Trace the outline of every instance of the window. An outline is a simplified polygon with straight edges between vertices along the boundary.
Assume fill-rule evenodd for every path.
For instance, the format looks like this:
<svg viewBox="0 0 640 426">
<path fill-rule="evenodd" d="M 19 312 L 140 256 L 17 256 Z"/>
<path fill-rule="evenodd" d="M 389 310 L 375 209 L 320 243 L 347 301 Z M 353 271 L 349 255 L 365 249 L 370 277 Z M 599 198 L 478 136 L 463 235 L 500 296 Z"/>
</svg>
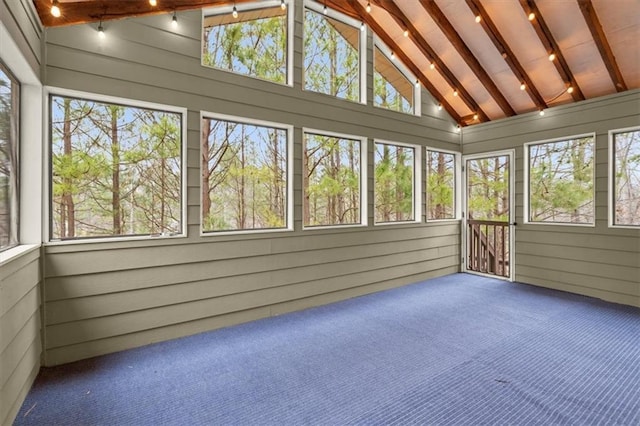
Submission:
<svg viewBox="0 0 640 426">
<path fill-rule="evenodd" d="M 580 135 L 568 139 L 556 140 L 548 142 L 525 144 L 527 164 L 525 168 L 528 173 L 528 221 L 543 223 L 594 224 L 594 135 Z"/>
<path fill-rule="evenodd" d="M 366 152 L 364 139 L 307 130 L 304 134 L 303 185 L 303 216 L 304 226 L 310 227 L 317 226 L 346 225 L 362 224 L 367 220 L 362 207 L 362 200 L 365 164 L 363 156 Z"/>
<path fill-rule="evenodd" d="M 97 237 L 174 235 L 182 233 L 182 142 L 184 113 L 87 99 L 72 96 L 50 95 L 51 179 L 50 234 L 51 240 L 62 240 Z"/>
<path fill-rule="evenodd" d="M 322 11 L 322 6 L 314 2 L 307 2 L 304 17 L 304 89 L 326 94 L 340 98 L 365 103 L 364 85 L 364 53 L 365 49 L 362 45 L 366 38 L 361 36 L 358 24 L 328 8 L 325 15 Z"/>
<path fill-rule="evenodd" d="M 611 224 L 622 226 L 640 226 L 640 129 L 627 129 L 610 132 L 610 154 L 612 159 L 610 177 L 612 188 L 611 192 L 613 201 Z"/>
<path fill-rule="evenodd" d="M 0 252 L 18 244 L 18 179 L 19 175 L 18 168 L 18 154 L 19 134 L 20 88 L 18 82 L 5 66 L 0 62 Z"/>
<path fill-rule="evenodd" d="M 413 147 L 393 143 L 381 142 L 374 142 L 375 198 L 375 223 L 383 223 L 409 221 L 413 221 L 420 215 L 416 213 L 416 207 L 419 203 L 415 202 L 416 194 L 420 192 L 416 190 L 416 170 L 416 160 L 419 156 L 419 150 Z"/>
<path fill-rule="evenodd" d="M 374 106 L 410 114 L 419 114 L 418 110 L 420 89 L 415 83 L 416 79 L 406 71 L 400 69 L 401 64 L 399 64 L 397 58 L 394 59 L 390 50 L 379 41 L 377 39 L 374 46 L 374 78 L 373 82 L 374 86 Z"/>
<path fill-rule="evenodd" d="M 239 119 L 212 115 L 202 117 L 202 232 L 291 229 L 291 215 L 289 208 L 291 201 L 289 167 L 290 140 L 292 136 L 292 130 L 290 126 L 243 121 Z"/>
<path fill-rule="evenodd" d="M 292 84 L 291 71 L 292 65 L 290 48 L 292 44 L 290 40 L 293 2 L 289 2 L 289 7 L 282 8 L 280 1 L 262 1 L 264 2 L 233 6 L 237 13 L 237 19 L 233 15 L 230 7 L 205 10 L 203 20 L 203 44 L 202 61 L 203 65 L 282 84 Z"/>
<path fill-rule="evenodd" d="M 456 187 L 457 163 L 458 161 L 456 153 L 431 150 L 427 150 L 427 220 L 444 220 L 457 218 Z"/>
</svg>

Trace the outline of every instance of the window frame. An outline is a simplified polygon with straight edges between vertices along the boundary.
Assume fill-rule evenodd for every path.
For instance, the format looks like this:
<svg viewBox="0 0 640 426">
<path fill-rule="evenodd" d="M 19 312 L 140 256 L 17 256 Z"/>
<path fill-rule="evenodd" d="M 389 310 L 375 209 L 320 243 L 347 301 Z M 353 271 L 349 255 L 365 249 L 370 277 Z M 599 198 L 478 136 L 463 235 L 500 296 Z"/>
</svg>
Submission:
<svg viewBox="0 0 640 426">
<path fill-rule="evenodd" d="M 10 145 L 10 153 L 15 154 L 14 164 L 11 164 L 12 172 L 9 176 L 9 190 L 15 183 L 15 188 L 9 193 L 11 196 L 9 200 L 9 216 L 8 243 L 5 247 L 0 246 L 0 254 L 20 245 L 21 213 L 21 185 L 20 181 L 21 173 L 21 156 L 22 104 L 22 87 L 21 83 L 11 69 L 0 59 L 0 68 L 4 74 L 8 77 L 11 85 L 11 113 L 10 122 L 16 122 L 15 134 L 11 132 L 9 141 Z M 17 89 L 17 93 L 13 92 Z M 15 140 L 11 139 L 15 136 Z"/>
<path fill-rule="evenodd" d="M 419 145 L 392 141 L 376 138 L 372 140 L 373 158 L 373 168 L 374 172 L 373 181 L 374 181 L 373 188 L 374 197 L 373 198 L 373 222 L 374 226 L 383 226 L 422 223 L 422 204 L 421 200 L 422 190 L 422 153 L 423 147 Z M 400 220 L 380 222 L 376 221 L 376 198 L 375 191 L 376 187 L 375 176 L 375 168 L 376 164 L 375 157 L 376 144 L 380 144 L 414 149 L 413 168 L 413 191 L 412 210 L 414 218 L 411 220 Z"/>
<path fill-rule="evenodd" d="M 608 187 L 608 228 L 625 229 L 631 229 L 640 230 L 640 224 L 636 225 L 628 224 L 616 224 L 615 221 L 616 197 L 615 178 L 614 177 L 616 173 L 615 139 L 615 135 L 621 133 L 640 132 L 640 126 L 639 126 L 608 130 Z"/>
<path fill-rule="evenodd" d="M 463 211 L 462 202 L 463 193 L 462 188 L 462 153 L 455 151 L 427 146 L 425 156 L 425 199 L 424 203 L 425 207 L 425 220 L 427 223 L 440 222 L 448 222 L 461 221 L 463 218 L 462 209 Z M 429 188 L 427 180 L 429 175 L 427 163 L 430 151 L 454 155 L 454 218 L 434 219 L 429 219 L 428 216 L 429 207 L 428 202 L 428 194 Z"/>
<path fill-rule="evenodd" d="M 286 59 L 287 66 L 285 83 L 281 83 L 248 74 L 242 74 L 229 70 L 205 64 L 203 55 L 204 47 L 204 21 L 207 16 L 227 15 L 232 13 L 234 5 L 232 4 L 221 6 L 210 7 L 202 9 L 200 26 L 200 63 L 203 68 L 229 73 L 227 74 L 243 77 L 252 78 L 256 80 L 283 86 L 293 87 L 294 81 L 294 30 L 295 24 L 294 1 L 286 0 L 287 11 L 287 44 L 286 49 L 287 61 Z M 240 13 L 248 11 L 272 8 L 281 6 L 280 0 L 264 0 L 240 4 L 242 9 L 237 11 Z"/>
<path fill-rule="evenodd" d="M 44 86 L 44 117 L 45 123 L 44 172 L 43 199 L 45 212 L 43 226 L 44 246 L 104 243 L 130 241 L 144 241 L 186 238 L 188 225 L 187 216 L 187 108 L 155 103 L 145 101 L 49 86 Z M 180 151 L 181 157 L 180 163 L 181 167 L 181 232 L 171 235 L 142 235 L 120 236 L 95 236 L 61 240 L 52 238 L 52 221 L 53 217 L 52 208 L 52 139 L 51 116 L 51 98 L 56 96 L 76 98 L 92 102 L 108 103 L 126 107 L 143 108 L 172 113 L 181 114 L 181 147 Z"/>
<path fill-rule="evenodd" d="M 375 34 L 373 36 L 373 74 L 375 75 L 376 70 L 375 65 L 375 50 L 377 47 L 380 51 L 389 61 L 408 81 L 410 83 L 413 90 L 413 112 L 405 112 L 375 105 L 375 83 L 372 87 L 373 93 L 373 101 L 372 105 L 383 110 L 391 111 L 407 115 L 421 116 L 421 105 L 422 101 L 421 96 L 421 84 L 416 84 L 417 78 L 408 68 L 404 63 L 397 58 L 393 59 L 391 57 L 392 50 L 384 43 L 380 37 Z"/>
<path fill-rule="evenodd" d="M 304 153 L 306 149 L 305 138 L 306 134 L 311 134 L 359 141 L 360 145 L 360 195 L 359 199 L 360 207 L 360 222 L 351 224 L 314 225 L 310 226 L 305 225 L 304 211 L 302 211 L 302 230 L 305 231 L 366 227 L 368 226 L 367 182 L 367 176 L 368 138 L 364 136 L 351 135 L 347 134 L 305 127 L 302 127 L 302 147 L 301 170 L 304 174 Z M 303 200 L 306 192 L 304 185 L 304 176 L 302 176 L 301 195 Z"/>
<path fill-rule="evenodd" d="M 303 91 L 325 96 L 343 101 L 351 102 L 366 105 L 367 99 L 367 31 L 361 31 L 362 22 L 348 16 L 329 7 L 326 8 L 326 15 L 324 12 L 325 5 L 313 0 L 304 0 L 303 4 L 302 27 L 303 32 L 302 37 L 303 41 L 302 46 L 302 78 L 301 83 Z M 352 27 L 358 31 L 359 37 L 359 77 L 359 85 L 360 99 L 357 101 L 341 98 L 328 94 L 311 90 L 305 89 L 305 77 L 304 62 L 305 58 L 304 45 L 304 41 L 307 35 L 304 30 L 305 24 L 305 12 L 307 9 L 341 22 Z"/>
<path fill-rule="evenodd" d="M 200 139 L 202 136 L 202 119 L 209 118 L 222 121 L 229 121 L 237 123 L 287 130 L 287 156 L 286 160 L 287 168 L 286 176 L 287 182 L 286 195 L 287 193 L 285 226 L 281 228 L 272 228 L 204 231 L 203 226 L 202 206 L 203 204 L 202 191 L 200 190 L 199 200 L 200 236 L 207 237 L 270 233 L 290 232 L 294 230 L 294 174 L 293 167 L 294 135 L 294 126 L 287 124 L 237 116 L 204 111 L 200 111 Z M 199 140 L 200 147 L 198 151 L 201 159 L 202 157 L 202 141 Z M 202 161 L 198 168 L 200 180 L 202 176 Z M 201 184 L 197 187 L 201 190 Z"/>
<path fill-rule="evenodd" d="M 556 138 L 524 143 L 523 148 L 524 165 L 523 198 L 523 215 L 524 223 L 528 225 L 573 226 L 573 227 L 594 228 L 596 225 L 597 219 L 596 215 L 597 211 L 596 204 L 596 173 L 597 159 L 596 132 L 572 135 Z M 593 222 L 587 223 L 553 222 L 531 221 L 530 200 L 530 146 L 541 145 L 558 142 L 563 142 L 590 137 L 593 139 L 593 155 L 592 182 L 593 218 Z"/>
</svg>

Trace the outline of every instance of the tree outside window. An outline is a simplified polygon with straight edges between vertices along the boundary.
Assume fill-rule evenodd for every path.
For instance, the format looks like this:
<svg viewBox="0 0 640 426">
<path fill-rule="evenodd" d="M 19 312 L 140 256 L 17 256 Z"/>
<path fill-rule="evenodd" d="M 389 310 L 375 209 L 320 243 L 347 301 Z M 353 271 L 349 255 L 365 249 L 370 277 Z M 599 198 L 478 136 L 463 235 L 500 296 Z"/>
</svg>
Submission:
<svg viewBox="0 0 640 426">
<path fill-rule="evenodd" d="M 529 221 L 545 223 L 594 224 L 594 137 L 590 135 L 563 140 L 527 145 L 529 186 Z"/>
<path fill-rule="evenodd" d="M 304 24 L 304 86 L 306 90 L 322 93 L 353 101 L 360 101 L 360 55 L 359 51 L 360 33 L 359 29 L 335 19 L 309 9 L 305 9 Z"/>
<path fill-rule="evenodd" d="M 613 211 L 614 215 L 613 220 L 613 225 L 634 226 L 640 226 L 640 130 L 628 131 L 613 133 L 613 145 L 612 149 L 613 159 L 613 197 L 614 207 Z"/>
<path fill-rule="evenodd" d="M 238 11 L 238 17 L 234 18 L 230 13 L 205 15 L 203 19 L 203 44 L 202 61 L 203 65 L 282 84 L 286 84 L 288 80 L 288 61 L 287 54 L 288 34 L 287 9 L 283 10 L 280 6 Z"/>
<path fill-rule="evenodd" d="M 427 150 L 427 220 L 433 220 L 456 219 L 455 193 L 456 187 L 456 154 L 431 150 Z"/>
<path fill-rule="evenodd" d="M 182 233 L 182 114 L 178 113 L 62 96 L 54 95 L 50 97 L 51 115 L 50 120 L 51 148 L 51 239 L 62 240 L 78 238 L 153 235 L 172 235 Z"/>
<path fill-rule="evenodd" d="M 414 220 L 414 180 L 415 150 L 411 147 L 376 142 L 374 154 L 375 185 L 374 189 L 375 197 L 375 223 L 409 221 Z"/>
<path fill-rule="evenodd" d="M 374 46 L 374 106 L 410 114 L 414 112 L 414 85 L 392 62 L 382 51 L 378 46 Z"/>
<path fill-rule="evenodd" d="M 317 226 L 361 224 L 361 141 L 356 139 L 312 133 L 305 133 L 304 138 L 303 181 L 303 208 L 304 226 Z"/>
<path fill-rule="evenodd" d="M 202 120 L 202 227 L 204 232 L 270 229 L 281 229 L 287 227 L 288 185 L 287 179 L 288 159 L 288 129 L 205 117 Z"/>
<path fill-rule="evenodd" d="M 18 179 L 19 173 L 18 169 L 19 119 L 19 110 L 20 88 L 18 82 L 4 65 L 0 62 L 0 252 L 18 244 Z"/>
</svg>

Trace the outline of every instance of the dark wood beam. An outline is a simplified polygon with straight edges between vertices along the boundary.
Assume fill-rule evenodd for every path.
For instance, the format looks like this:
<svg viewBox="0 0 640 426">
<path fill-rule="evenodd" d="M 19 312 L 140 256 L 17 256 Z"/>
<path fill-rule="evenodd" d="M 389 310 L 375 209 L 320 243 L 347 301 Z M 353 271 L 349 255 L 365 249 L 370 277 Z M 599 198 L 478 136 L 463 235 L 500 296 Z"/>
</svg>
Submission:
<svg viewBox="0 0 640 426">
<path fill-rule="evenodd" d="M 535 3 L 534 0 L 520 0 L 520 3 L 526 15 L 534 14 L 534 19 L 530 20 L 535 31 L 548 54 L 553 53 L 556 58 L 552 61 L 561 77 L 565 83 L 570 85 L 573 89 L 571 95 L 575 101 L 585 100 L 585 98 L 579 86 L 572 73 L 568 64 L 563 56 L 559 46 L 553 37 L 551 32 Z"/>
<path fill-rule="evenodd" d="M 419 31 L 393 1 L 373 0 L 371 3 L 384 9 L 401 27 L 409 30 L 409 36 L 416 46 L 429 61 L 433 63 L 436 68 L 451 87 L 458 91 L 459 96 L 468 108 L 478 114 L 480 121 L 489 121 L 488 117 L 470 94 L 429 45 L 425 39 L 421 36 Z M 440 98 L 439 100 L 444 106 L 443 98 Z M 363 7 L 365 15 L 370 16 Z M 354 0 L 349 0 L 351 4 Z"/>
<path fill-rule="evenodd" d="M 44 27 L 62 26 L 126 18 L 129 17 L 171 13 L 175 11 L 191 10 L 209 7 L 255 2 L 255 0 L 212 0 L 158 0 L 157 6 L 151 6 L 147 0 L 102 0 L 59 2 L 61 15 L 58 19 L 50 14 L 51 0 L 32 0 Z"/>
<path fill-rule="evenodd" d="M 376 20 L 359 4 L 357 0 L 349 0 L 345 4 L 344 0 L 328 0 L 326 5 L 347 15 L 360 20 L 366 23 L 394 53 L 398 58 L 416 77 L 425 88 L 443 107 L 454 120 L 461 125 L 465 125 L 456 111 L 445 99 L 432 84 L 425 75 L 402 50 L 399 45 L 395 42 Z"/>
<path fill-rule="evenodd" d="M 433 0 L 420 0 L 421 5 L 429 14 L 447 38 L 484 86 L 488 92 L 493 98 L 507 116 L 514 116 L 516 113 L 499 89 L 460 36 L 441 10 Z"/>
<path fill-rule="evenodd" d="M 615 56 L 608 42 L 601 24 L 593 7 L 591 0 L 576 0 L 584 17 L 586 23 L 591 32 L 593 38 L 616 89 L 619 92 L 626 91 L 627 87 L 616 61 Z"/>
<path fill-rule="evenodd" d="M 545 109 L 548 107 L 544 99 L 537 89 L 533 82 L 528 75 L 524 68 L 519 62 L 506 41 L 502 36 L 499 31 L 482 5 L 479 0 L 466 0 L 468 6 L 476 16 L 481 16 L 480 24 L 497 49 L 520 82 L 525 84 L 525 89 L 538 109 Z"/>
</svg>

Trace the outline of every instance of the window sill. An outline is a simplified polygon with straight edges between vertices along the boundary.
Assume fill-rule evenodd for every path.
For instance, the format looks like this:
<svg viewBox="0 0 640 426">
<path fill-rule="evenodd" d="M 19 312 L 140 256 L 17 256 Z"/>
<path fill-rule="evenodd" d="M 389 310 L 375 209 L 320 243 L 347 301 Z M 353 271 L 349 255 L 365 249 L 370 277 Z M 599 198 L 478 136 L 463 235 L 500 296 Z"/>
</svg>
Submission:
<svg viewBox="0 0 640 426">
<path fill-rule="evenodd" d="M 20 245 L 4 251 L 0 253 L 0 267 L 6 264 L 32 252 L 39 249 L 41 245 L 39 244 L 26 244 Z"/>
</svg>

